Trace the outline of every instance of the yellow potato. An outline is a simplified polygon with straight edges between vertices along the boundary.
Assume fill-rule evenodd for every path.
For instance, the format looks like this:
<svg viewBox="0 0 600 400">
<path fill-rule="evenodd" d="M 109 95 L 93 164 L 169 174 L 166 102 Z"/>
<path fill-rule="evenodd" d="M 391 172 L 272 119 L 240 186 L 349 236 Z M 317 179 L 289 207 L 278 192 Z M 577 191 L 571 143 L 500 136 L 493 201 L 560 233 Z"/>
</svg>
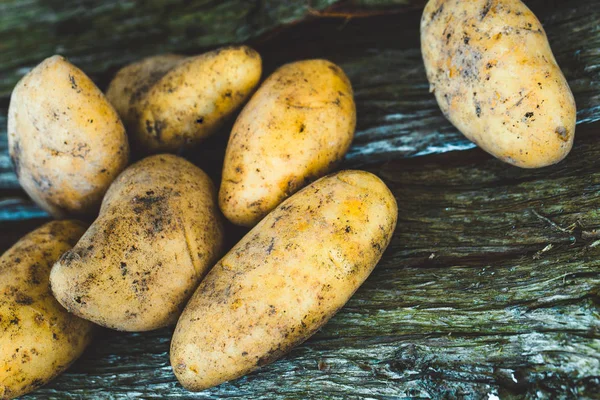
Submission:
<svg viewBox="0 0 600 400">
<path fill-rule="evenodd" d="M 107 92 L 108 97 L 115 106 L 126 123 L 128 131 L 137 147 L 146 153 L 169 152 L 176 152 L 184 147 L 196 145 L 217 130 L 248 98 L 260 80 L 262 68 L 261 58 L 257 52 L 246 46 L 223 48 L 194 57 L 184 58 L 174 55 L 164 55 L 145 59 L 124 68 L 116 75 Z"/>
<path fill-rule="evenodd" d="M 124 128 L 116 112 L 98 88 L 84 73 L 61 56 L 53 56 L 44 61 L 25 76 L 16 86 L 11 97 L 8 118 L 8 135 L 9 151 L 22 187 L 37 204 L 55 217 L 62 218 L 69 216 L 88 216 L 96 214 L 103 196 L 111 183 L 127 165 L 129 154 L 128 143 Z"/>
<path fill-rule="evenodd" d="M 74 361 L 79 357 L 90 341 L 93 325 L 67 312 L 52 296 L 48 280 L 51 266 L 62 254 L 73 246 L 86 229 L 81 223 L 74 221 L 59 221 L 46 224 L 25 236 L 3 254 L 0 260 L 0 399 L 11 399 L 29 392 L 47 383 L 61 373 Z"/>
<path fill-rule="evenodd" d="M 201 390 L 241 376 L 277 359 L 310 336 L 329 320 L 349 299 L 372 271 L 391 239 L 397 221 L 397 206 L 393 195 L 382 181 L 372 174 L 361 171 L 343 171 L 319 180 L 290 197 L 269 214 L 220 260 L 203 281 L 186 307 L 175 330 L 171 346 L 171 364 L 180 383 L 189 390 Z"/>
<path fill-rule="evenodd" d="M 219 205 L 225 216 L 236 225 L 253 226 L 287 197 L 307 184 L 331 171 L 344 156 L 352 142 L 356 121 L 356 112 L 351 85 L 343 71 L 336 65 L 324 60 L 308 60 L 288 64 L 280 68 L 267 79 L 245 107 L 235 123 L 227 146 L 219 195 Z"/>
<path fill-rule="evenodd" d="M 421 46 L 427 74 L 431 87 L 444 114 L 464 135 L 489 153 L 506 162 L 524 168 L 536 168 L 558 163 L 569 153 L 574 139 L 576 116 L 575 102 L 567 82 L 555 60 L 542 26 L 533 13 L 520 0 L 430 0 L 425 8 L 421 22 Z"/>
<path fill-rule="evenodd" d="M 67 252 L 53 267 L 50 279 L 53 292 L 60 303 L 74 314 L 103 326 L 124 331 L 146 331 L 166 326 L 175 322 L 188 299 L 207 270 L 221 254 L 223 243 L 223 230 L 216 202 L 216 189 L 208 176 L 188 161 L 172 155 L 158 155 L 144 159 L 125 170 L 111 186 L 104 199 L 99 216 L 71 251 Z"/>
<path fill-rule="evenodd" d="M 184 60 L 186 56 L 171 54 L 165 54 L 146 58 L 138 62 L 133 63 L 119 70 L 107 89 L 106 96 L 121 117 L 124 124 L 129 132 L 135 127 L 136 121 L 136 108 L 139 101 L 159 79 Z"/>
</svg>

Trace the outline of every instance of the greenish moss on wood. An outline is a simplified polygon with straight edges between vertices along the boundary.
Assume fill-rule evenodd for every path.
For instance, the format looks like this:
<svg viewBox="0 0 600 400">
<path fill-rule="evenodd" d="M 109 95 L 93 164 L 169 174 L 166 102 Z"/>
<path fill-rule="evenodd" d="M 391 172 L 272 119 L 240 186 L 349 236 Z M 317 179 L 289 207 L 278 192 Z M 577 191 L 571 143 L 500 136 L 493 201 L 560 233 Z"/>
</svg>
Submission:
<svg viewBox="0 0 600 400">
<path fill-rule="evenodd" d="M 197 394 L 189 394 L 177 384 L 168 364 L 169 329 L 140 335 L 103 331 L 82 360 L 56 381 L 32 394 L 28 398 L 73 398 L 108 392 L 115 398 L 125 398 L 133 392 L 145 396 L 164 394 L 186 398 L 242 398 L 249 396 L 275 398 L 396 398 L 401 397 L 486 399 L 491 393 L 504 398 L 593 398 L 600 390 L 600 220 L 600 143 L 591 135 L 600 130 L 599 123 L 584 125 L 585 135 L 576 144 L 571 157 L 558 165 L 540 170 L 524 170 L 508 166 L 478 150 L 400 160 L 367 167 L 384 179 L 399 201 L 399 223 L 391 244 L 377 268 L 351 300 L 320 332 L 285 358 L 249 376 Z M 3 236 L 19 236 L 8 231 Z"/>
<path fill-rule="evenodd" d="M 344 167 L 364 166 L 386 180 L 398 200 L 400 220 L 392 242 L 376 270 L 349 303 L 314 337 L 282 359 L 249 376 L 200 393 L 187 393 L 175 380 L 167 360 L 171 330 L 132 334 L 102 331 L 88 351 L 66 374 L 25 398 L 59 399 L 99 397 L 188 398 L 359 399 L 426 398 L 487 399 L 494 394 L 503 399 L 572 398 L 595 399 L 600 391 L 600 145 L 600 67 L 598 24 L 600 9 L 597 2 L 586 0 L 545 2 L 527 1 L 544 23 L 556 55 L 574 91 L 579 109 L 579 124 L 574 149 L 563 163 L 539 170 L 521 170 L 502 163 L 475 149 L 445 121 L 427 88 L 418 49 L 418 11 L 353 20 L 327 19 L 306 22 L 280 32 L 256 45 L 264 56 L 267 73 L 283 62 L 299 58 L 326 57 L 342 65 L 352 79 L 356 94 L 359 122 L 357 138 Z M 0 214 L 39 217 L 23 193 L 10 184 L 0 189 Z M 0 230 L 0 248 L 4 250 L 24 234 L 42 223 L 42 219 L 5 219 Z M 226 132 L 194 159 L 217 175 Z M 110 78 L 110 68 L 96 75 L 101 86 Z M 0 186 L 9 180 L 7 168 L 0 170 Z"/>
<path fill-rule="evenodd" d="M 33 0 L 25 2 L 21 0 L 5 0 L 0 5 L 0 35 L 2 42 L 0 56 L 0 96 L 6 96 L 24 72 L 45 58 L 57 53 L 66 56 L 87 73 L 95 76 L 113 68 L 147 56 L 163 52 L 193 52 L 225 44 L 241 42 L 258 37 L 276 28 L 303 20 L 342 3 L 346 14 L 360 13 L 363 9 L 376 8 L 393 9 L 417 3 L 417 0 L 374 0 L 366 1 L 314 0 L 290 1 L 282 0 L 262 1 L 228 0 L 224 1 L 180 0 L 158 1 L 127 0 L 123 1 L 107 0 Z"/>
<path fill-rule="evenodd" d="M 443 116 L 433 96 L 429 92 L 420 52 L 419 33 L 419 22 L 421 10 L 416 9 L 400 13 L 348 20 L 337 18 L 319 18 L 276 31 L 259 41 L 252 42 L 264 59 L 266 76 L 278 66 L 293 60 L 311 58 L 327 58 L 341 65 L 352 81 L 357 102 L 358 122 L 356 136 L 347 158 L 347 165 L 355 167 L 367 164 L 395 159 L 471 149 L 475 146 L 460 134 Z M 580 126 L 600 120 L 600 56 L 597 51 L 600 45 L 597 23 L 600 19 L 600 8 L 593 2 L 584 0 L 547 2 L 542 0 L 535 0 L 528 3 L 543 22 L 555 54 L 573 89 L 578 107 L 578 122 Z M 224 128 L 213 141 L 189 153 L 201 166 L 218 177 L 229 131 Z M 0 190 L 19 188 L 6 151 L 6 108 L 0 106 Z M 95 77 L 100 87 L 106 87 L 114 72 L 112 68 L 105 69 L 101 65 L 104 54 L 99 50 L 86 61 L 97 67 Z M 576 140 L 586 135 L 589 130 L 577 129 Z M 133 57 L 140 54 L 128 53 Z"/>
</svg>

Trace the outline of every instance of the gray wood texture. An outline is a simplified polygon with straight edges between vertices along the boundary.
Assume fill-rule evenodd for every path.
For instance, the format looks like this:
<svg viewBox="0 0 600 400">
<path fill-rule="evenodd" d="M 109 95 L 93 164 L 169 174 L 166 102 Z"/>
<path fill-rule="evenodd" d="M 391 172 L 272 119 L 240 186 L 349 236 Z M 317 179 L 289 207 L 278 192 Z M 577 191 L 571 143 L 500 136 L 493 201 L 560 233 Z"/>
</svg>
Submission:
<svg viewBox="0 0 600 400">
<path fill-rule="evenodd" d="M 247 39 L 263 56 L 267 74 L 280 64 L 297 59 L 325 57 L 343 66 L 354 86 L 358 110 L 358 133 L 344 166 L 365 168 L 385 179 L 397 198 L 400 210 L 397 231 L 380 264 L 357 294 L 321 331 L 286 357 L 248 376 L 201 393 L 188 393 L 176 382 L 167 360 L 171 329 L 136 335 L 102 330 L 82 358 L 54 382 L 25 397 L 30 399 L 147 398 L 397 399 L 402 398 L 464 399 L 513 398 L 597 398 L 600 391 L 600 134 L 600 1 L 526 1 L 545 25 L 553 50 L 575 94 L 578 107 L 578 125 L 573 152 L 559 165 L 538 170 L 523 170 L 501 163 L 476 148 L 445 120 L 429 92 L 419 51 L 419 10 L 406 9 L 403 1 L 381 7 L 362 0 L 360 12 L 365 18 L 348 18 L 348 8 L 323 8 L 329 17 L 315 17 L 260 36 L 225 36 L 223 43 Z M 17 239 L 46 220 L 45 214 L 32 204 L 18 187 L 6 155 L 5 102 L 0 122 L 0 249 L 5 250 Z M 201 148 L 185 154 L 218 179 L 227 130 Z M 91 44 L 83 53 L 99 86 L 105 87 L 115 67 L 130 59 L 128 54 L 102 65 L 107 53 Z M 203 38 L 189 44 L 174 43 L 172 49 L 192 52 L 221 43 Z M 18 65 L 30 65 L 38 61 L 42 50 Z M 232 242 L 245 232 L 229 226 Z M 42 2 L 23 2 L 23 10 Z M 116 32 L 113 42 L 126 33 Z"/>
</svg>

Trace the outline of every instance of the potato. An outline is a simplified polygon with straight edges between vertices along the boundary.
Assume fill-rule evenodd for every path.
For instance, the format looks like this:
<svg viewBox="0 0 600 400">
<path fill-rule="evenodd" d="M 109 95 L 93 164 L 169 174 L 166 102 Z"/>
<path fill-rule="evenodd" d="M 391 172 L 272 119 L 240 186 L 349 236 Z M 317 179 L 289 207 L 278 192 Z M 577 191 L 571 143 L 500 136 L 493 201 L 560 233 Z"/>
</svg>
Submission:
<svg viewBox="0 0 600 400">
<path fill-rule="evenodd" d="M 53 297 L 50 291 L 49 278 L 51 266 L 64 252 L 72 247 L 86 229 L 81 223 L 74 221 L 57 221 L 48 223 L 25 236 L 1 256 L 0 264 L 0 399 L 11 399 L 29 392 L 47 383 L 61 373 L 74 361 L 79 357 L 90 341 L 93 328 L 92 324 L 68 313 Z"/>
<path fill-rule="evenodd" d="M 84 73 L 61 56 L 53 56 L 44 61 L 25 76 L 16 86 L 11 97 L 8 118 L 8 134 L 9 152 L 21 185 L 33 200 L 41 207 L 57 218 L 72 216 L 91 216 L 97 213 L 103 196 L 111 183 L 128 164 L 129 150 L 128 143 L 124 128 L 116 112 L 98 88 Z"/>
<path fill-rule="evenodd" d="M 221 254 L 223 243 L 223 229 L 216 202 L 216 189 L 208 176 L 186 160 L 172 155 L 156 155 L 145 159 L 126 169 L 111 186 L 104 199 L 99 216 L 71 251 L 66 252 L 52 269 L 50 280 L 53 292 L 60 303 L 74 314 L 103 326 L 124 331 L 143 331 L 155 329 L 175 323 L 186 302 L 207 270 Z"/>
<path fill-rule="evenodd" d="M 126 67 L 119 72 L 111 83 L 107 92 L 109 99 L 115 106 L 126 123 L 128 131 L 137 147 L 143 152 L 149 153 L 168 152 L 176 152 L 184 147 L 196 145 L 217 130 L 248 98 L 260 80 L 262 66 L 259 54 L 247 46 L 221 48 L 195 57 L 183 58 L 173 55 L 166 55 L 148 58 Z"/>
<path fill-rule="evenodd" d="M 159 79 L 176 66 L 186 59 L 186 56 L 171 54 L 164 54 L 146 58 L 138 62 L 133 63 L 119 70 L 107 89 L 106 96 L 121 117 L 124 124 L 128 131 L 135 127 L 136 121 L 136 107 L 139 101 Z"/>
<path fill-rule="evenodd" d="M 336 65 L 324 60 L 308 60 L 288 64 L 280 68 L 267 79 L 245 107 L 235 123 L 227 146 L 219 195 L 219 205 L 225 216 L 236 225 L 253 226 L 287 197 L 313 180 L 330 172 L 346 153 L 352 141 L 356 122 L 356 112 L 351 85 L 343 71 Z"/>
<path fill-rule="evenodd" d="M 277 359 L 313 334 L 343 306 L 372 271 L 391 239 L 397 221 L 397 206 L 393 195 L 382 181 L 370 173 L 359 171 L 343 171 L 318 180 L 283 202 L 246 235 L 211 271 L 203 281 L 186 307 L 176 327 L 171 346 L 171 364 L 178 379 L 188 390 L 201 390 L 241 376 Z"/>
<path fill-rule="evenodd" d="M 425 8 L 421 22 L 421 40 L 423 56 L 431 90 L 444 114 L 464 135 L 492 155 L 508 163 L 525 168 L 543 167 L 559 162 L 569 153 L 574 139 L 576 116 L 575 101 L 567 83 L 552 53 L 543 27 L 533 13 L 520 0 L 430 0 Z"/>
</svg>

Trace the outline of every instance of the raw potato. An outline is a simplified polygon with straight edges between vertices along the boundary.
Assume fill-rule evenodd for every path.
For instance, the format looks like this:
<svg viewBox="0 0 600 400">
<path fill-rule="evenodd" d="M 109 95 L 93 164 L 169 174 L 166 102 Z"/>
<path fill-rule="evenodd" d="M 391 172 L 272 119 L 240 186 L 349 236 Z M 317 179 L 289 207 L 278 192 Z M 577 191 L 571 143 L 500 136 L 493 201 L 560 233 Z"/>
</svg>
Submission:
<svg viewBox="0 0 600 400">
<path fill-rule="evenodd" d="M 356 123 L 356 112 L 351 85 L 343 71 L 333 63 L 323 60 L 308 60 L 288 64 L 280 68 L 267 79 L 245 107 L 234 125 L 226 151 L 219 197 L 220 208 L 227 218 L 236 225 L 253 226 L 286 198 L 307 184 L 331 171 L 344 156 L 352 141 Z"/>
<path fill-rule="evenodd" d="M 575 132 L 576 108 L 572 93 L 552 53 L 543 27 L 533 13 L 520 0 L 430 0 L 424 11 L 421 23 L 421 36 L 422 52 L 429 81 L 438 103 L 444 114 L 464 135 L 489 153 L 506 162 L 524 168 L 544 167 L 561 161 L 569 152 L 572 146 Z"/>
<path fill-rule="evenodd" d="M 343 171 L 319 180 L 289 198 L 267 216 L 238 243 L 211 271 L 199 286 L 180 318 L 171 345 L 171 364 L 180 383 L 189 390 L 201 390 L 241 376 L 277 359 L 310 336 L 323 325 L 344 305 L 372 271 L 392 237 L 397 219 L 397 206 L 393 195 L 382 181 L 372 174 L 360 171 Z"/>
<path fill-rule="evenodd" d="M 106 96 L 121 117 L 128 131 L 132 129 L 136 122 L 136 106 L 140 100 L 156 82 L 177 65 L 186 59 L 185 56 L 172 54 L 164 54 L 146 58 L 138 62 L 129 65 L 119 70 L 107 89 Z"/>
<path fill-rule="evenodd" d="M 44 61 L 25 76 L 16 86 L 11 97 L 8 119 L 8 134 L 9 152 L 21 185 L 33 200 L 41 207 L 57 218 L 65 218 L 69 216 L 91 216 L 97 213 L 103 196 L 111 183 L 128 164 L 129 150 L 128 143 L 124 128 L 116 112 L 102 93 L 84 73 L 61 56 L 53 56 Z"/>
<path fill-rule="evenodd" d="M 186 302 L 207 270 L 221 254 L 223 243 L 223 230 L 216 202 L 216 189 L 208 176 L 188 161 L 173 155 L 158 155 L 144 159 L 125 170 L 111 186 L 104 199 L 99 216 L 72 250 L 68 252 L 55 264 L 50 277 L 53 292 L 60 303 L 72 313 L 106 327 L 127 331 L 143 331 L 155 329 L 175 323 Z"/>
<path fill-rule="evenodd" d="M 111 83 L 106 95 L 115 106 L 126 123 L 129 133 L 137 146 L 144 152 L 150 153 L 165 152 L 176 152 L 184 147 L 196 145 L 217 130 L 248 98 L 260 80 L 262 65 L 260 54 L 246 46 L 223 48 L 193 57 L 185 58 L 174 55 L 164 55 L 148 58 L 126 67 L 119 72 Z"/>
<path fill-rule="evenodd" d="M 90 341 L 93 325 L 67 312 L 52 296 L 48 279 L 51 266 L 63 253 L 74 245 L 86 229 L 81 223 L 74 221 L 57 221 L 48 223 L 25 236 L 3 254 L 0 260 L 0 399 L 11 399 L 31 391 L 47 383 L 62 372 L 79 357 Z"/>
</svg>

